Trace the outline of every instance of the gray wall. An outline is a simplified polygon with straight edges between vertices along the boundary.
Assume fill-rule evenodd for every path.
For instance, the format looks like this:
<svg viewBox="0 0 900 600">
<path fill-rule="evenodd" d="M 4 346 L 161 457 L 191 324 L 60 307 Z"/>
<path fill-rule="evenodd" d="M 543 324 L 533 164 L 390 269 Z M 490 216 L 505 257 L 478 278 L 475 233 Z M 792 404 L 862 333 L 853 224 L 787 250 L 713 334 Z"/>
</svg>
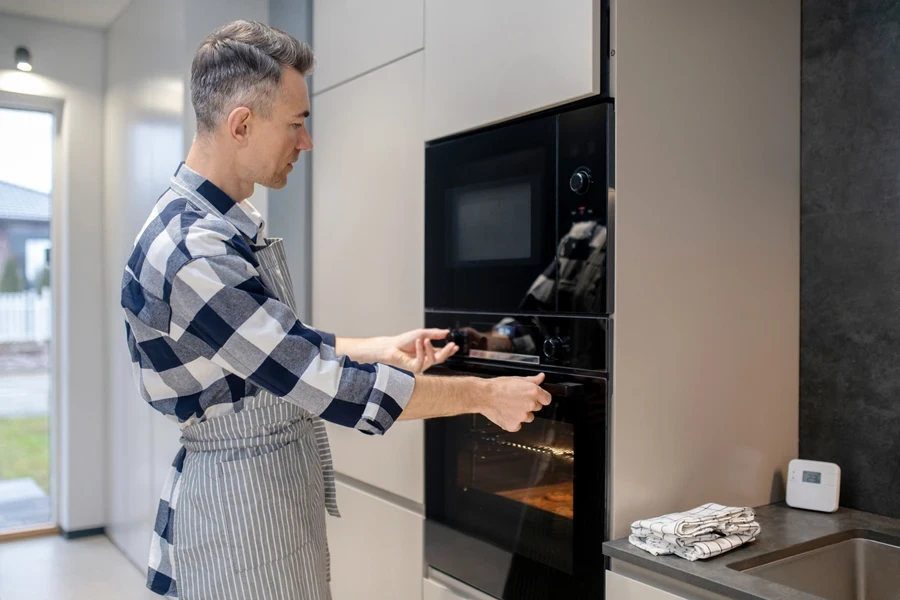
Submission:
<svg viewBox="0 0 900 600">
<path fill-rule="evenodd" d="M 309 285 L 311 280 L 311 153 L 303 152 L 287 184 L 282 190 L 268 190 L 268 219 L 266 225 L 267 236 L 284 238 L 284 243 L 295 292 L 298 318 L 308 324 L 311 313 L 311 298 Z M 269 24 L 285 31 L 300 40 L 311 43 L 312 21 L 312 0 L 269 0 Z M 314 114 L 307 122 L 315 144 L 314 125 Z M 315 76 L 309 79 L 311 95 Z"/>
<path fill-rule="evenodd" d="M 837 462 L 843 470 L 842 505 L 900 518 L 900 3 L 895 0 L 803 0 L 802 85 L 801 368 L 800 457 Z"/>
</svg>

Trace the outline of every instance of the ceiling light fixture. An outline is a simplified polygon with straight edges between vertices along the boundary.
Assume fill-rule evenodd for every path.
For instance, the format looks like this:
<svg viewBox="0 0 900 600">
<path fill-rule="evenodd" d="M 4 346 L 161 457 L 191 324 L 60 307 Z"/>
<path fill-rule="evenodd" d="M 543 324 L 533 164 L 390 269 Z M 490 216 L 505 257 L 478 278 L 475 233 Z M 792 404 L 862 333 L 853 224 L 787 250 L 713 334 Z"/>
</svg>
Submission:
<svg viewBox="0 0 900 600">
<path fill-rule="evenodd" d="M 26 47 L 17 47 L 15 51 L 15 61 L 18 70 L 28 72 L 32 71 L 31 58 L 30 53 Z"/>
</svg>

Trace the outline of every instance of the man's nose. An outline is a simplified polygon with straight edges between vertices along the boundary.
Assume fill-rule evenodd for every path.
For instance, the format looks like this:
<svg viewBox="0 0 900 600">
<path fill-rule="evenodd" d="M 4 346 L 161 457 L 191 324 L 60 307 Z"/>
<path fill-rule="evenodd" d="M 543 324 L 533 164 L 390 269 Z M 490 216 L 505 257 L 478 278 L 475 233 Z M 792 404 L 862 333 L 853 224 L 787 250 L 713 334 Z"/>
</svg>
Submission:
<svg viewBox="0 0 900 600">
<path fill-rule="evenodd" d="M 308 132 L 304 129 L 299 137 L 296 147 L 297 150 L 301 150 L 310 151 L 313 147 L 311 137 Z"/>
</svg>

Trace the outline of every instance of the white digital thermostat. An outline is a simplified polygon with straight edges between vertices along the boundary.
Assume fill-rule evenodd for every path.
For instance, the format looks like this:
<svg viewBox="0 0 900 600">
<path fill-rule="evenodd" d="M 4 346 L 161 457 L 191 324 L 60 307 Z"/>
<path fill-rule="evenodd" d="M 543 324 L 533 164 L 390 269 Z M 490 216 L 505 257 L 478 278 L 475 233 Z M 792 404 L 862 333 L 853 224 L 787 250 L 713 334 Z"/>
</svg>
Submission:
<svg viewBox="0 0 900 600">
<path fill-rule="evenodd" d="M 839 508 L 841 468 L 836 464 L 832 463 L 797 459 L 790 461 L 788 470 L 786 502 L 790 507 L 825 512 L 834 512 Z"/>
</svg>

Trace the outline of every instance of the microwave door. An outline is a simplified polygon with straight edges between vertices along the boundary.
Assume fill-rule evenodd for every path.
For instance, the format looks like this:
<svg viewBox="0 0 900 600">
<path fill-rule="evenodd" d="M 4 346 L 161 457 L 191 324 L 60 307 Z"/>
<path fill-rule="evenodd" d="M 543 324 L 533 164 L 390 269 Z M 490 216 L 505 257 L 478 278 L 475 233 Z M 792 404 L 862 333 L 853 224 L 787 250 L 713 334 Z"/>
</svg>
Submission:
<svg viewBox="0 0 900 600">
<path fill-rule="evenodd" d="M 552 269 L 556 254 L 556 117 L 549 117 L 496 129 L 430 146 L 426 150 L 426 180 L 425 297 L 427 309 L 490 312 L 553 312 L 556 308 L 555 287 L 542 285 L 543 277 Z"/>
</svg>

